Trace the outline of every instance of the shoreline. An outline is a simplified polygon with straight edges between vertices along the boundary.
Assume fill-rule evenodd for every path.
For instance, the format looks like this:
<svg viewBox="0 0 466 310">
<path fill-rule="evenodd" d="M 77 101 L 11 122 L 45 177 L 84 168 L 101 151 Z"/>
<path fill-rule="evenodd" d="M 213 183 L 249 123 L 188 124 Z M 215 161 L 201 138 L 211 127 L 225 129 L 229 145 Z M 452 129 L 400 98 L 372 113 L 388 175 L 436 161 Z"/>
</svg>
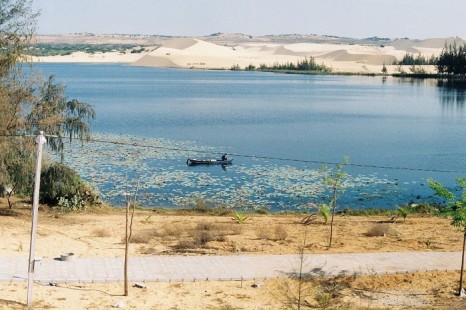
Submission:
<svg viewBox="0 0 466 310">
<path fill-rule="evenodd" d="M 276 64 L 296 63 L 306 59 L 314 59 L 316 65 L 323 65 L 328 68 L 334 73 L 351 74 L 373 74 L 382 73 L 383 67 L 387 74 L 396 74 L 398 69 L 408 72 L 411 66 L 399 66 L 394 64 L 408 54 L 429 56 L 439 56 L 446 42 L 457 42 L 461 44 L 462 40 L 449 38 L 441 39 L 415 40 L 362 41 L 345 39 L 340 42 L 324 37 L 309 38 L 305 36 L 288 38 L 282 37 L 278 40 L 272 37 L 263 38 L 241 37 L 221 34 L 207 37 L 177 37 L 160 39 L 157 43 L 150 41 L 145 44 L 135 45 L 125 51 L 115 51 L 101 52 L 97 45 L 104 45 L 110 38 L 92 38 L 91 52 L 74 51 L 70 54 L 60 56 L 30 57 L 34 61 L 44 62 L 101 63 L 126 63 L 139 66 L 218 70 L 262 68 Z M 435 73 L 435 68 L 431 65 L 416 66 L 428 73 Z M 53 44 L 57 44 L 57 41 L 50 41 L 50 52 L 56 51 Z M 64 36 L 57 39 L 63 42 L 74 39 Z"/>
<path fill-rule="evenodd" d="M 257 72 L 284 74 L 309 75 L 336 76 L 356 76 L 379 77 L 409 78 L 418 79 L 429 79 L 455 81 L 466 81 L 466 76 L 431 73 L 388 73 L 390 74 L 372 72 L 336 71 L 325 72 L 323 71 L 311 71 L 289 70 L 264 70 L 256 69 L 258 70 L 236 69 L 235 70 L 224 68 L 191 68 L 169 67 L 160 67 L 152 66 L 155 68 L 160 68 L 184 70 L 213 71 L 226 71 Z M 107 65 L 118 64 L 139 67 L 148 67 L 144 66 L 138 65 L 126 60 L 117 61 L 109 59 L 108 60 L 96 61 L 94 59 L 86 61 L 65 61 L 61 60 L 57 61 L 33 61 L 32 64 L 84 64 Z M 407 68 L 412 66 L 406 65 L 402 67 Z"/>
</svg>

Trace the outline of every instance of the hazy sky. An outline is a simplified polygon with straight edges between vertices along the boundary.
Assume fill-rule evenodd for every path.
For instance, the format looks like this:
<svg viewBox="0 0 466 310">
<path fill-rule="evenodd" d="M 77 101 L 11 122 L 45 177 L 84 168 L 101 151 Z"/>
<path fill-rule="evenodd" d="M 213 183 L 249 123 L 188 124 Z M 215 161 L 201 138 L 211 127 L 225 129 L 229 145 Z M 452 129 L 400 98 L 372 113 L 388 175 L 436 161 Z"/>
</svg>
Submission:
<svg viewBox="0 0 466 310">
<path fill-rule="evenodd" d="M 407 37 L 420 39 L 438 37 L 466 36 L 466 0 L 33 0 L 33 7 L 41 11 L 41 15 L 38 20 L 38 34 L 76 33 L 88 32 L 98 34 L 120 33 L 125 34 L 155 34 L 177 36 L 209 35 L 216 32 L 249 34 L 254 35 L 299 33 L 343 36 L 361 38 L 374 36 L 396 38 Z"/>
</svg>

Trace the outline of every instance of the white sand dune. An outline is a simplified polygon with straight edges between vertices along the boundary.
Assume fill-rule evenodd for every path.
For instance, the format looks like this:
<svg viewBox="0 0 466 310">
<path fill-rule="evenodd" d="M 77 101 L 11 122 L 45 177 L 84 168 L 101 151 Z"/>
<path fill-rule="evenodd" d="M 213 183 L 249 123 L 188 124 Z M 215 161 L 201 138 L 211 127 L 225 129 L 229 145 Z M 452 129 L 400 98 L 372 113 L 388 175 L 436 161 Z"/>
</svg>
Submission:
<svg viewBox="0 0 466 310">
<path fill-rule="evenodd" d="M 196 39 L 176 39 L 171 41 L 133 63 L 133 65 L 142 66 L 218 69 L 228 69 L 234 66 L 245 67 L 249 65 L 259 66 L 262 64 L 271 65 L 275 63 L 297 62 L 308 57 L 315 57 L 316 61 L 332 67 L 333 71 L 339 72 L 343 71 L 369 73 L 380 72 L 382 64 L 390 65 L 398 58 L 402 57 L 407 51 L 401 51 L 392 47 L 384 48 L 377 46 L 305 43 L 287 44 L 244 43 L 233 47 L 223 46 Z"/>
<path fill-rule="evenodd" d="M 387 66 L 388 72 L 394 72 L 394 66 L 390 66 L 395 60 L 401 60 L 406 53 L 422 54 L 424 57 L 439 56 L 445 43 L 461 45 L 466 42 L 459 38 L 437 38 L 421 40 L 398 39 L 384 44 L 376 42 L 365 44 L 357 44 L 346 41 L 335 42 L 330 39 L 321 43 L 305 41 L 307 37 L 303 37 L 304 42 L 300 42 L 298 37 L 285 43 L 266 42 L 267 36 L 256 39 L 251 37 L 242 37 L 237 41 L 233 35 L 231 41 L 225 41 L 226 36 L 213 37 L 221 41 L 208 42 L 198 38 L 182 37 L 160 41 L 161 45 L 150 52 L 136 53 L 120 53 L 116 52 L 91 54 L 80 52 L 65 56 L 34 57 L 33 60 L 39 62 L 77 62 L 88 63 L 92 62 L 113 63 L 126 63 L 138 66 L 207 69 L 229 69 L 233 67 L 245 68 L 250 65 L 256 66 L 290 62 L 295 63 L 308 57 L 314 57 L 317 63 L 331 67 L 333 72 L 372 73 L 380 73 L 383 65 Z M 427 71 L 434 70 L 430 67 L 426 67 Z"/>
<path fill-rule="evenodd" d="M 177 38 L 171 40 L 165 44 L 164 45 L 165 48 L 177 49 L 182 50 L 187 48 L 197 43 L 197 40 L 190 38 Z"/>
<path fill-rule="evenodd" d="M 340 61 L 361 63 L 375 65 L 391 64 L 396 61 L 396 57 L 392 55 L 388 55 L 380 53 L 381 54 L 354 54 L 350 53 L 346 50 L 340 50 L 332 52 L 319 56 L 319 58 L 327 59 L 327 58 L 331 59 L 335 61 Z"/>
</svg>

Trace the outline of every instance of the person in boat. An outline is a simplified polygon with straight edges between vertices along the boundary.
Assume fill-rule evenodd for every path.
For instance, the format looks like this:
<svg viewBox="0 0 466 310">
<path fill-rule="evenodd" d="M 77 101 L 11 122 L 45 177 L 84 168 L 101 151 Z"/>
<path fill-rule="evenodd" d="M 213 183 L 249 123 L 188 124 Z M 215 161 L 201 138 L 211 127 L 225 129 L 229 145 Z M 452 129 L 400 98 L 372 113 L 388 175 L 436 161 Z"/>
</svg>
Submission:
<svg viewBox="0 0 466 310">
<path fill-rule="evenodd" d="M 227 159 L 227 154 L 223 154 L 221 158 L 222 161 L 226 161 Z"/>
</svg>

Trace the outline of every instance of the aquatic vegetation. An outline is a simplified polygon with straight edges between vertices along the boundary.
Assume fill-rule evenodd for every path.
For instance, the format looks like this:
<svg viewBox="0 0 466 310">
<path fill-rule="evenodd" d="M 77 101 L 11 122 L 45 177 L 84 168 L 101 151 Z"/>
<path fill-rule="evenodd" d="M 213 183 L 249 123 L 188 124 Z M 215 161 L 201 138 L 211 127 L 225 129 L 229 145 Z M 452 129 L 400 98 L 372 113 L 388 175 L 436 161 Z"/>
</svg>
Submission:
<svg viewBox="0 0 466 310">
<path fill-rule="evenodd" d="M 127 187 L 127 179 L 140 179 L 139 196 L 140 204 L 144 207 L 157 206 L 172 207 L 192 205 L 196 200 L 201 199 L 213 206 L 218 205 L 244 210 L 268 209 L 272 211 L 289 210 L 308 210 L 308 203 L 314 202 L 318 204 L 328 200 L 330 194 L 323 181 L 326 172 L 305 164 L 287 165 L 271 161 L 261 161 L 249 158 L 235 158 L 235 164 L 223 169 L 219 166 L 202 166 L 190 167 L 186 165 L 186 158 L 216 154 L 217 149 L 190 141 L 177 141 L 165 139 L 142 138 L 103 134 L 99 134 L 90 142 L 82 146 L 78 143 L 65 144 L 65 163 L 77 171 L 89 183 L 99 189 L 102 199 L 114 205 L 125 205 L 125 192 L 133 190 Z M 376 174 L 352 176 L 348 174 L 342 181 L 342 186 L 346 188 L 348 200 L 341 200 L 341 208 L 350 200 L 359 204 L 387 199 L 387 197 L 398 197 L 400 189 L 385 177 L 380 177 Z"/>
</svg>

